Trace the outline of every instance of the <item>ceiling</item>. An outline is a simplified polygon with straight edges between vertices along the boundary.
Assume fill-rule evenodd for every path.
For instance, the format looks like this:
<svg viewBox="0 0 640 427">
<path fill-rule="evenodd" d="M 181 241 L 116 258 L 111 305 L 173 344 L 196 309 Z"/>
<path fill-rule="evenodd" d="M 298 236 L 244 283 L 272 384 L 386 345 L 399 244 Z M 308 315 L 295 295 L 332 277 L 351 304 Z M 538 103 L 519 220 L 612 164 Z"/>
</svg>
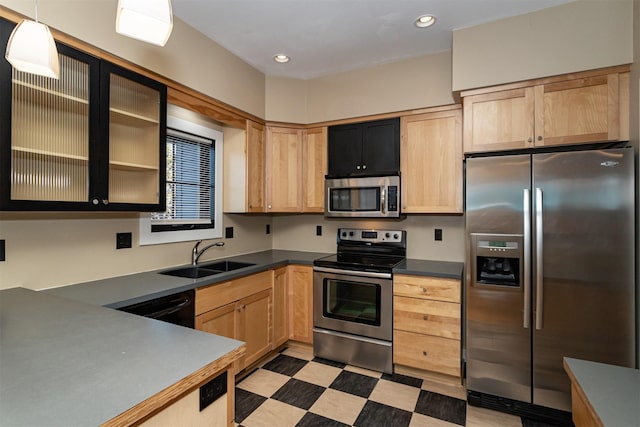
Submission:
<svg viewBox="0 0 640 427">
<path fill-rule="evenodd" d="M 172 0 L 174 15 L 267 75 L 309 79 L 452 49 L 452 30 L 472 26 L 502 18 L 521 14 L 554 6 L 575 0 Z M 417 16 L 431 14 L 437 17 L 436 24 L 429 28 L 419 28 L 414 25 Z M 286 54 L 292 58 L 288 64 L 277 64 L 272 58 L 277 54 Z"/>
</svg>

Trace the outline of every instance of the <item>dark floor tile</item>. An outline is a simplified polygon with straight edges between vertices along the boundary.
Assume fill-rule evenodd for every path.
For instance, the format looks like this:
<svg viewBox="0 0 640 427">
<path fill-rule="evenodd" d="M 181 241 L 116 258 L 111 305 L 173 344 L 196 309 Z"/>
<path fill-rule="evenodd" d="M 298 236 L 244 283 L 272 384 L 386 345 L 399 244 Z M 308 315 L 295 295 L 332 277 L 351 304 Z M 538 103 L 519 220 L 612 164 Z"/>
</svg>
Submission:
<svg viewBox="0 0 640 427">
<path fill-rule="evenodd" d="M 367 427 L 374 426 L 397 427 L 408 427 L 411 421 L 412 413 L 407 411 L 368 400 L 363 409 L 355 421 L 354 426 L 360 426 Z"/>
<path fill-rule="evenodd" d="M 317 357 L 314 357 L 313 361 L 315 362 L 324 364 L 330 366 L 342 369 L 346 367 L 346 364 L 344 363 L 339 362 L 326 359 Z"/>
<path fill-rule="evenodd" d="M 378 382 L 378 379 L 371 377 L 348 371 L 342 371 L 329 387 L 338 390 L 365 398 L 368 398 Z"/>
<path fill-rule="evenodd" d="M 423 381 L 424 380 L 416 378 L 395 373 L 393 374 L 388 374 L 384 373 L 381 378 L 390 381 L 418 388 L 421 388 Z"/>
<path fill-rule="evenodd" d="M 235 422 L 240 423 L 244 420 L 267 399 L 265 397 L 237 388 L 235 390 Z"/>
<path fill-rule="evenodd" d="M 300 408 L 307 410 L 311 407 L 326 389 L 326 388 L 295 379 L 292 378 L 270 397 L 271 398 L 288 404 Z"/>
<path fill-rule="evenodd" d="M 296 425 L 296 427 L 349 427 L 348 425 L 319 415 L 308 412 Z"/>
<path fill-rule="evenodd" d="M 308 363 L 308 361 L 285 355 L 281 354 L 263 366 L 262 368 L 276 372 L 284 375 L 291 376 L 295 375 L 298 371 Z"/>
<path fill-rule="evenodd" d="M 416 406 L 415 412 L 464 426 L 466 423 L 466 401 L 427 391 L 421 390 Z"/>
</svg>

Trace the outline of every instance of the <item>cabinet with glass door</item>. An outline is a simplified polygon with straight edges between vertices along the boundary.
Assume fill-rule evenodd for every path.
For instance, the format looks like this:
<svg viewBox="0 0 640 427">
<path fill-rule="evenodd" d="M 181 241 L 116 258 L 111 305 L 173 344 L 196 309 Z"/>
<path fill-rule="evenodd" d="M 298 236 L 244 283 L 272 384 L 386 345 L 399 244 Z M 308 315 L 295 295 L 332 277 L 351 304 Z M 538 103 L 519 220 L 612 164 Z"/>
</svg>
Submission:
<svg viewBox="0 0 640 427">
<path fill-rule="evenodd" d="M 53 210 L 117 210 L 150 211 L 164 209 L 165 149 L 166 89 L 164 85 L 68 46 L 57 43 L 60 66 L 60 78 L 55 79 L 17 71 L 3 57 L 0 63 L 0 157 L 0 210 L 48 211 Z M 5 46 L 14 24 L 0 19 L 0 43 Z"/>
</svg>

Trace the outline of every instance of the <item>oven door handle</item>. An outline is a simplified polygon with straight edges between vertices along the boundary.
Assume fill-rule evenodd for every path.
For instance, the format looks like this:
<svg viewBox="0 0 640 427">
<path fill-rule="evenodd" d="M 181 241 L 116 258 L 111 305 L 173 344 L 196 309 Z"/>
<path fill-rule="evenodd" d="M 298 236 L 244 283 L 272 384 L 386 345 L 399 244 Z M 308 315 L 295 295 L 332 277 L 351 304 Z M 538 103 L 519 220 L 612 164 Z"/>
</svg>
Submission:
<svg viewBox="0 0 640 427">
<path fill-rule="evenodd" d="M 381 340 L 373 338 L 354 335 L 352 334 L 348 334 L 330 330 L 326 330 L 314 327 L 312 330 L 315 334 L 316 333 L 335 336 L 348 339 L 389 347 L 392 347 L 392 342 L 388 341 Z"/>
<path fill-rule="evenodd" d="M 363 277 L 381 278 L 392 279 L 392 273 L 373 272 L 352 270 L 339 269 L 335 268 L 322 267 L 318 267 L 314 266 L 312 271 L 320 272 L 338 274 L 343 275 L 347 275 Z"/>
</svg>

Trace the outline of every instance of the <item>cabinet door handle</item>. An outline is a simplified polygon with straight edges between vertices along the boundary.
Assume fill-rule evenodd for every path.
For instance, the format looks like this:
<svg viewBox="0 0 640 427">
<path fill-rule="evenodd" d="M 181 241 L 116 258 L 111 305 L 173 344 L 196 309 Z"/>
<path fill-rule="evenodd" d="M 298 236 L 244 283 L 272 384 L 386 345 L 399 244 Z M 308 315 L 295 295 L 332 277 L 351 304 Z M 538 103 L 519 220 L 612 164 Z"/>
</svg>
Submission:
<svg viewBox="0 0 640 427">
<path fill-rule="evenodd" d="M 360 170 L 361 168 L 360 164 L 359 166 L 358 164 L 356 167 L 357 170 Z"/>
<path fill-rule="evenodd" d="M 421 288 L 421 289 L 423 293 L 427 293 L 427 289 L 424 287 Z"/>
<path fill-rule="evenodd" d="M 109 203 L 110 202 L 106 199 L 103 199 L 102 202 L 104 205 L 108 205 Z"/>
<path fill-rule="evenodd" d="M 528 143 L 532 143 L 533 142 L 533 138 L 531 137 L 529 137 L 527 141 Z"/>
<path fill-rule="evenodd" d="M 423 315 L 423 320 L 427 321 L 429 320 L 429 316 L 427 315 Z"/>
<path fill-rule="evenodd" d="M 422 353 L 424 354 L 422 355 L 426 357 L 428 355 L 427 351 L 423 351 Z"/>
<path fill-rule="evenodd" d="M 97 205 L 99 204 L 99 200 L 97 199 L 93 199 L 92 202 L 93 205 Z"/>
<path fill-rule="evenodd" d="M 368 166 L 364 165 L 363 164 L 362 169 L 366 169 L 367 167 Z"/>
</svg>

